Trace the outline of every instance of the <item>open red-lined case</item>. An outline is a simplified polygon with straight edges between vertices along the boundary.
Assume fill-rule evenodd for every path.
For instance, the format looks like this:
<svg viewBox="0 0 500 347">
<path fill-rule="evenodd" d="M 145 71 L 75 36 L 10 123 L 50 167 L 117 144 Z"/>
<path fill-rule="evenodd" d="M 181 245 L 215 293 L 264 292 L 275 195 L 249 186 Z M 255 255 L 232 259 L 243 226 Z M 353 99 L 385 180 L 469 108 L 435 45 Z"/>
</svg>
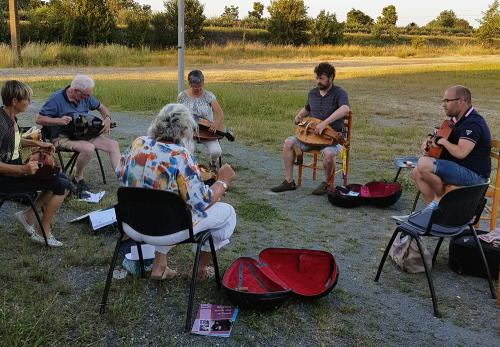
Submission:
<svg viewBox="0 0 500 347">
<path fill-rule="evenodd" d="M 336 285 L 338 278 L 338 269 L 334 257 L 331 253 L 324 251 L 304 249 L 276 248 L 267 248 L 260 252 L 258 260 L 248 257 L 241 257 L 235 260 L 226 271 L 223 278 L 223 284 L 227 296 L 233 304 L 242 307 L 250 307 L 262 309 L 273 309 L 278 307 L 288 298 L 294 296 L 311 299 L 321 297 L 328 294 Z"/>
</svg>

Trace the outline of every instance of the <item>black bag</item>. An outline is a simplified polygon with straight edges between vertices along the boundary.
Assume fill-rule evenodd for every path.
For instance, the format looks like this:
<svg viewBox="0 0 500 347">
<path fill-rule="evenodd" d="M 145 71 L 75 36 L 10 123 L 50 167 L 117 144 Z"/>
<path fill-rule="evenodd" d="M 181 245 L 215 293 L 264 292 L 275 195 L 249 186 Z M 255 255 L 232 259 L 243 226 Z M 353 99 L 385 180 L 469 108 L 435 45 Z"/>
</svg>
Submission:
<svg viewBox="0 0 500 347">
<path fill-rule="evenodd" d="M 104 127 L 102 119 L 92 115 L 86 114 L 73 113 L 75 114 L 66 114 L 66 116 L 72 117 L 72 121 L 68 124 L 63 127 L 61 132 L 66 135 L 72 140 L 89 140 L 99 136 L 101 131 Z"/>
<path fill-rule="evenodd" d="M 454 271 L 460 274 L 486 278 L 487 277 L 478 247 L 471 232 L 469 230 L 468 232 L 451 239 L 449 245 L 449 267 Z M 494 279 L 498 278 L 500 261 L 500 247 L 494 247 L 493 244 L 484 242 L 480 240 L 489 268 L 492 278 Z M 477 234 L 479 235 L 487 233 L 487 231 L 477 230 Z"/>
</svg>

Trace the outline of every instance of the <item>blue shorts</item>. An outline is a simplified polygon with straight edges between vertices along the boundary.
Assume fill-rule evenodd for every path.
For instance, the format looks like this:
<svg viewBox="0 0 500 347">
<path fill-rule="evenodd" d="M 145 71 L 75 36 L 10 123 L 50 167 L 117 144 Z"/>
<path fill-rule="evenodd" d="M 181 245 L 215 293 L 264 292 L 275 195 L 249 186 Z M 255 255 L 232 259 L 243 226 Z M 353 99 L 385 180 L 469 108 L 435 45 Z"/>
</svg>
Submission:
<svg viewBox="0 0 500 347">
<path fill-rule="evenodd" d="M 341 150 L 343 146 L 339 144 L 330 146 L 315 146 L 307 145 L 300 141 L 294 136 L 291 136 L 287 138 L 295 143 L 293 144 L 297 144 L 303 152 L 309 151 L 313 149 L 319 149 L 322 156 L 327 152 L 331 152 L 335 155 L 337 155 Z"/>
<path fill-rule="evenodd" d="M 443 183 L 455 185 L 460 186 L 469 186 L 478 184 L 482 184 L 487 182 L 488 178 L 483 177 L 475 172 L 452 161 L 440 159 L 434 159 L 434 173 L 442 179 Z"/>
</svg>

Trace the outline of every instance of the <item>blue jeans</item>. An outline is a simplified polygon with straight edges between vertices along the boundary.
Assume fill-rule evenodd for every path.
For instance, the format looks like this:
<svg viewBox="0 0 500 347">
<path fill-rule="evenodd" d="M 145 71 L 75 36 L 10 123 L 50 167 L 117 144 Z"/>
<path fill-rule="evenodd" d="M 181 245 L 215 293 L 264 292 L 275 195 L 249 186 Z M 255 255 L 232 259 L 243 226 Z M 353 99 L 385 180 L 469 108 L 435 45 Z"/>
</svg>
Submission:
<svg viewBox="0 0 500 347">
<path fill-rule="evenodd" d="M 487 178 L 481 176 L 475 172 L 452 161 L 440 159 L 434 159 L 434 173 L 442 179 L 443 183 L 455 185 L 460 186 L 469 186 L 478 184 L 482 184 L 487 182 Z"/>
</svg>

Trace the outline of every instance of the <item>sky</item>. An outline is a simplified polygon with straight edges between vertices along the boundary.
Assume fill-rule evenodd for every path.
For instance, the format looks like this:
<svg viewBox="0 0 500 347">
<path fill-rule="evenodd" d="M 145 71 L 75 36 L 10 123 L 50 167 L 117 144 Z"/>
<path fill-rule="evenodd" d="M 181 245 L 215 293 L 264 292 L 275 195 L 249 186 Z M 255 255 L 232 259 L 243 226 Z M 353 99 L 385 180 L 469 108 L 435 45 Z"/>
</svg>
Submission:
<svg viewBox="0 0 500 347">
<path fill-rule="evenodd" d="M 398 16 L 397 26 L 405 26 L 411 22 L 415 22 L 420 26 L 424 25 L 438 16 L 441 11 L 446 10 L 453 10 L 458 18 L 462 18 L 466 20 L 474 27 L 478 27 L 479 23 L 476 21 L 482 18 L 484 12 L 493 2 L 493 0 L 418 0 L 394 0 L 390 1 L 374 0 L 362 0 L 340 1 L 336 2 L 321 0 L 304 0 L 305 4 L 308 8 L 308 15 L 315 18 L 322 8 L 331 13 L 336 13 L 338 21 L 345 21 L 347 12 L 354 8 L 362 11 L 374 19 L 381 14 L 382 8 L 389 5 L 395 5 Z M 240 18 L 244 17 L 252 8 L 254 0 L 199 0 L 205 7 L 204 13 L 207 18 L 221 16 L 224 6 L 237 5 L 239 9 Z M 135 0 L 142 4 L 149 4 L 155 10 L 163 10 L 163 0 Z M 259 0 L 265 7 L 264 16 L 268 16 L 267 7 L 270 3 L 270 0 Z"/>
</svg>

